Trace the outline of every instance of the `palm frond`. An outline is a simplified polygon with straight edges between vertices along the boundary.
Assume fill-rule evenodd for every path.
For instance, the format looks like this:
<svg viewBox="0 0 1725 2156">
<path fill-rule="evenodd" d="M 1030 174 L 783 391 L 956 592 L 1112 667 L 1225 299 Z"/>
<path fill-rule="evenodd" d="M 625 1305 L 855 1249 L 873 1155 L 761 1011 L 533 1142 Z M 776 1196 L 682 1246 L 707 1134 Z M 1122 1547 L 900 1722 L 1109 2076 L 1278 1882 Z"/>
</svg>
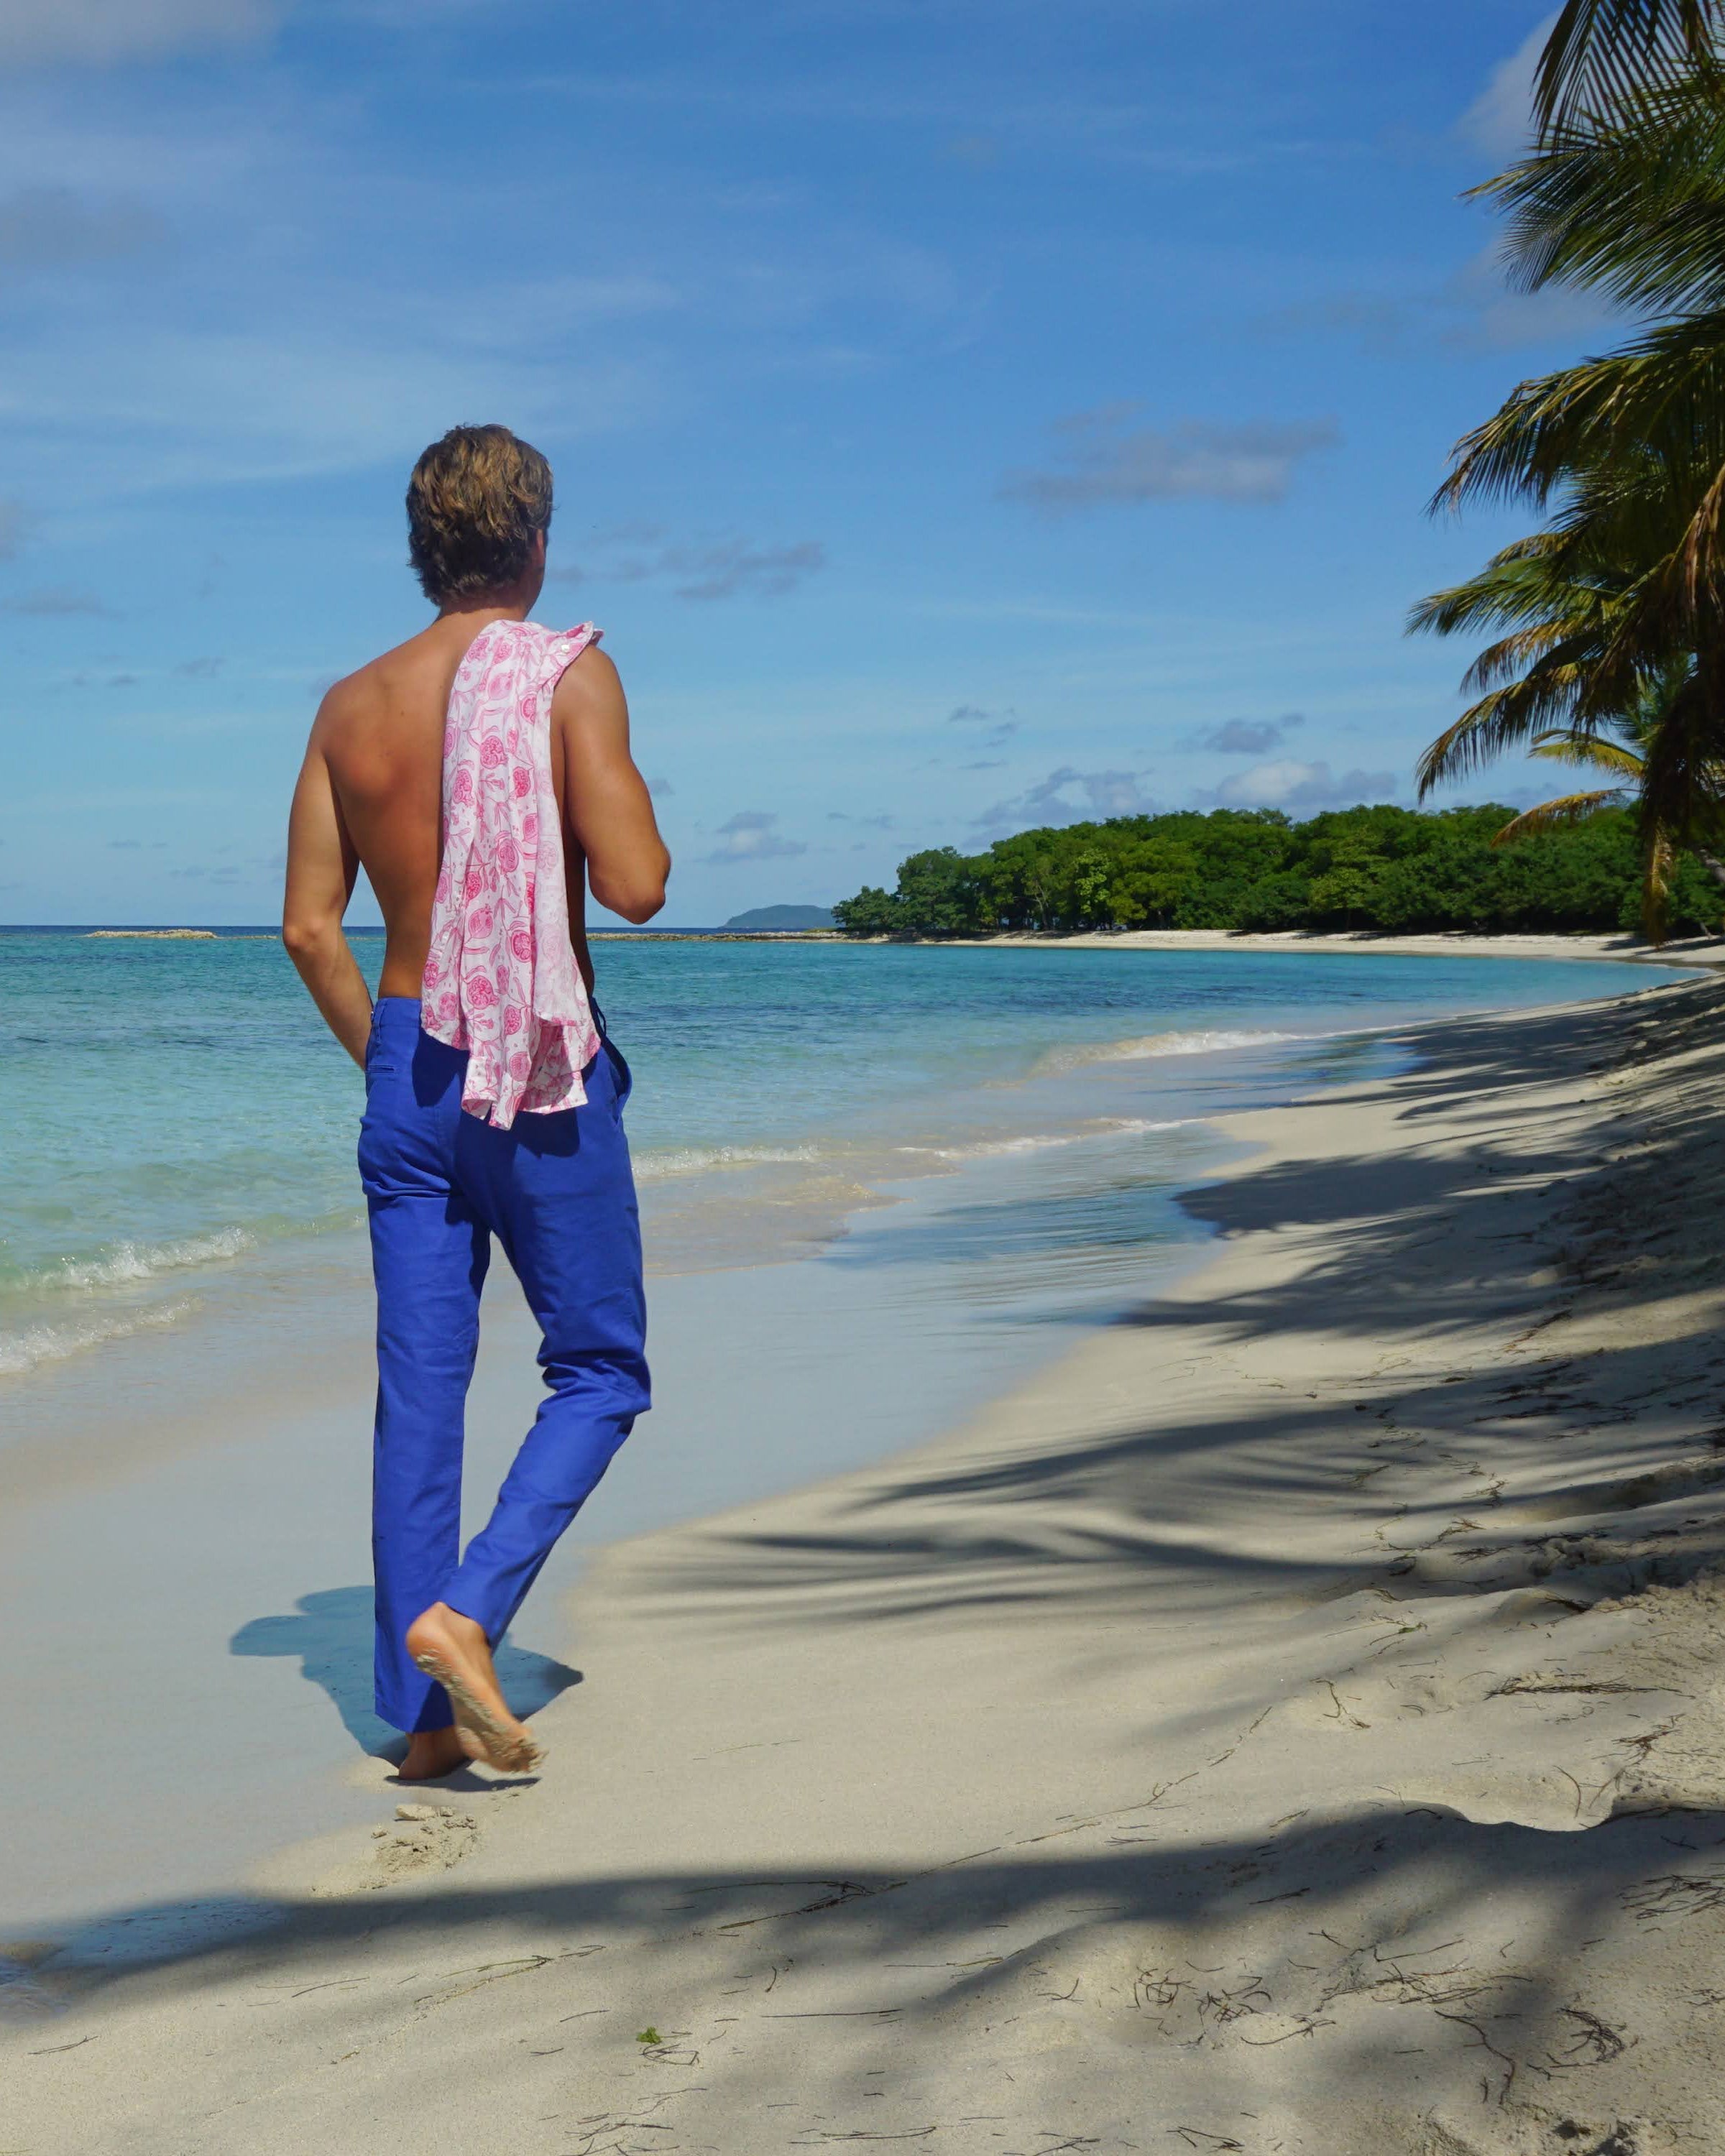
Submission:
<svg viewBox="0 0 1725 2156">
<path fill-rule="evenodd" d="M 1466 501 L 1526 498 L 1540 506 L 1589 473 L 1625 516 L 1671 510 L 1671 495 L 1697 497 L 1725 465 L 1725 310 L 1709 310 L 1650 331 L 1619 352 L 1521 382 L 1496 413 L 1458 443 L 1451 472 L 1432 500 L 1432 509 L 1459 509 Z"/>
<path fill-rule="evenodd" d="M 1644 771 L 1644 758 L 1632 749 L 1594 735 L 1578 735 L 1558 733 L 1537 741 L 1528 750 L 1528 755 L 1579 767 L 1594 767 L 1615 773 L 1629 782 L 1639 781 Z"/>
<path fill-rule="evenodd" d="M 1507 752 L 1522 747 L 1558 722 L 1573 718 L 1577 701 L 1576 684 L 1530 677 L 1494 690 L 1472 705 L 1424 752 L 1416 767 L 1418 798 L 1423 799 L 1440 783 L 1468 777 Z"/>
<path fill-rule="evenodd" d="M 1490 558 L 1484 568 L 1461 584 L 1427 595 L 1409 610 L 1408 630 L 1446 634 L 1484 624 L 1546 620 L 1563 600 L 1574 596 L 1581 580 L 1555 565 L 1551 558 L 1563 542 L 1555 533 L 1542 531 L 1504 547 Z"/>
<path fill-rule="evenodd" d="M 1717 78 L 1692 75 L 1628 98 L 1609 125 L 1590 121 L 1558 123 L 1523 159 L 1469 192 L 1507 214 L 1502 259 L 1513 285 L 1530 290 L 1558 280 L 1603 291 L 1620 305 L 1667 314 L 1725 304 L 1725 138 Z"/>
<path fill-rule="evenodd" d="M 1536 666 L 1553 679 L 1566 675 L 1579 681 L 1579 670 L 1598 658 L 1604 639 L 1599 629 L 1589 629 L 1575 634 L 1568 623 L 1553 623 L 1517 632 L 1483 649 L 1467 670 L 1461 685 L 1464 695 L 1488 690 L 1522 676 Z"/>
<path fill-rule="evenodd" d="M 1589 819 L 1608 808 L 1622 806 L 1626 797 L 1623 788 L 1611 788 L 1558 797 L 1526 810 L 1501 828 L 1493 836 L 1491 843 L 1495 849 L 1553 829 L 1568 827 Z"/>
<path fill-rule="evenodd" d="M 1541 55 L 1535 78 L 1533 106 L 1534 125 L 1542 134 L 1582 110 L 1605 113 L 1643 86 L 1671 78 L 1687 66 L 1702 71 L 1712 66 L 1720 9 L 1717 0 L 1566 0 Z"/>
</svg>

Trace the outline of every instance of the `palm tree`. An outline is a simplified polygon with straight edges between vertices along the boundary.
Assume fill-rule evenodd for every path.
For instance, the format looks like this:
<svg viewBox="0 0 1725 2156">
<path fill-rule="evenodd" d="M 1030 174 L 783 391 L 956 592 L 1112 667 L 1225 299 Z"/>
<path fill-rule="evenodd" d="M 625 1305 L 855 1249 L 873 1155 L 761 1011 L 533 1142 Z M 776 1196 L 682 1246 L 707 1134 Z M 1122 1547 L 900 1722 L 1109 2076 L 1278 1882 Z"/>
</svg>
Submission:
<svg viewBox="0 0 1725 2156">
<path fill-rule="evenodd" d="M 1604 663 L 1635 598 L 1634 578 L 1605 567 L 1599 529 L 1574 524 L 1514 542 L 1465 583 L 1431 595 L 1412 610 L 1410 629 L 1446 634 L 1492 626 L 1508 631 L 1482 650 L 1464 679 L 1464 690 L 1482 693 L 1425 752 L 1418 767 L 1420 798 L 1512 749 L 1609 773 L 1613 786 L 1555 798 L 1511 820 L 1497 836 L 1501 844 L 1582 819 L 1632 798 L 1640 803 L 1643 853 L 1642 921 L 1651 941 L 1664 941 L 1671 879 L 1680 852 L 1694 849 L 1722 885 L 1725 873 L 1703 849 L 1725 821 L 1725 761 L 1707 721 L 1693 654 L 1678 649 L 1648 655 L 1627 684 Z M 1622 693 L 1612 703 L 1601 685 L 1615 683 Z"/>
<path fill-rule="evenodd" d="M 1558 17 L 1542 60 L 1535 107 L 1539 137 L 1523 160 L 1478 191 L 1508 213 L 1507 256 L 1512 280 L 1527 289 L 1579 284 L 1654 321 L 1620 350 L 1522 383 L 1490 419 L 1464 439 L 1433 507 L 1492 499 L 1523 500 L 1551 516 L 1550 529 L 1501 552 L 1478 577 L 1416 608 L 1412 626 L 1445 633 L 1489 623 L 1511 630 L 1477 660 L 1466 685 L 1485 692 L 1426 753 L 1420 791 L 1512 747 L 1607 765 L 1640 795 L 1645 855 L 1645 914 L 1656 935 L 1676 850 L 1697 844 L 1717 826 L 1725 735 L 1725 75 L 1717 56 L 1725 0 L 1570 0 Z M 1564 797 L 1584 814 L 1587 796 Z"/>
</svg>

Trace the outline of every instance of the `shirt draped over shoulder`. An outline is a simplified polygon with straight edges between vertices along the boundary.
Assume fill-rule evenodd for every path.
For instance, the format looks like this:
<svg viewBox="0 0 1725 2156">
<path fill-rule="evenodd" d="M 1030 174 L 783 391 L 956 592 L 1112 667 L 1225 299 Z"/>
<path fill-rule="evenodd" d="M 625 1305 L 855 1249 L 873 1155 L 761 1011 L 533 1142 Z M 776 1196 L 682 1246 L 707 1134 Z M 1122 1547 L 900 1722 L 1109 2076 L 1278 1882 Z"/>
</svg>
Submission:
<svg viewBox="0 0 1725 2156">
<path fill-rule="evenodd" d="M 562 827 L 551 771 L 550 716 L 553 690 L 565 670 L 601 633 L 590 623 L 559 633 L 529 622 L 490 623 L 470 644 L 452 685 L 444 742 L 442 854 L 422 989 L 421 1024 L 434 1038 L 469 1052 L 462 1109 L 506 1130 L 518 1112 L 549 1113 L 579 1105 L 587 1098 L 581 1075 L 599 1047 L 599 1037 L 574 952 L 568 916 Z"/>
</svg>

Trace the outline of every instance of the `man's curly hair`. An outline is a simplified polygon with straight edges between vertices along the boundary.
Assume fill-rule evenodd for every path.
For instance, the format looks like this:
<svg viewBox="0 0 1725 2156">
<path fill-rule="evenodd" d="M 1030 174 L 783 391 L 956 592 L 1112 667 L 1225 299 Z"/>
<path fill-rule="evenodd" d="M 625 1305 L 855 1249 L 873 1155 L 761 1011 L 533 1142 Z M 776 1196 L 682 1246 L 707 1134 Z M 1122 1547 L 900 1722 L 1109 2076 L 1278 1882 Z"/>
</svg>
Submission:
<svg viewBox="0 0 1725 2156">
<path fill-rule="evenodd" d="M 406 495 L 411 564 L 428 598 L 438 605 L 509 587 L 528 568 L 536 536 L 548 530 L 552 510 L 552 474 L 544 456 L 501 424 L 454 427 L 422 454 L 413 469 Z"/>
</svg>

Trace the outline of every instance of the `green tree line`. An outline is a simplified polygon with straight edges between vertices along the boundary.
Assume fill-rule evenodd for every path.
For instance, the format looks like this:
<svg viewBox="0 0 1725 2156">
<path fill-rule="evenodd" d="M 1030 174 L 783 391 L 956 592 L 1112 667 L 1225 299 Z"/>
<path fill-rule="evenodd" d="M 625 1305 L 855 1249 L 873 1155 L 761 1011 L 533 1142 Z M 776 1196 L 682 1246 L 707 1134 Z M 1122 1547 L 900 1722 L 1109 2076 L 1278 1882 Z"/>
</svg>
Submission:
<svg viewBox="0 0 1725 2156">
<path fill-rule="evenodd" d="M 1327 930 L 1514 932 L 1609 931 L 1635 927 L 1640 911 L 1645 848 L 1635 811 L 1608 808 L 1571 826 L 1548 829 L 1508 846 L 1496 843 L 1512 811 L 1495 804 L 1423 813 L 1380 804 L 1324 814 L 1298 823 L 1273 810 L 1134 815 L 1024 831 L 968 855 L 950 846 L 913 854 L 900 865 L 895 891 L 870 886 L 833 907 L 839 927 L 855 936 L 971 937 L 1000 932 L 1157 927 L 1241 931 Z M 1686 855 L 1671 870 L 1667 898 L 1670 926 L 1680 932 L 1717 932 L 1725 908 L 1725 891 L 1702 865 Z"/>
</svg>

